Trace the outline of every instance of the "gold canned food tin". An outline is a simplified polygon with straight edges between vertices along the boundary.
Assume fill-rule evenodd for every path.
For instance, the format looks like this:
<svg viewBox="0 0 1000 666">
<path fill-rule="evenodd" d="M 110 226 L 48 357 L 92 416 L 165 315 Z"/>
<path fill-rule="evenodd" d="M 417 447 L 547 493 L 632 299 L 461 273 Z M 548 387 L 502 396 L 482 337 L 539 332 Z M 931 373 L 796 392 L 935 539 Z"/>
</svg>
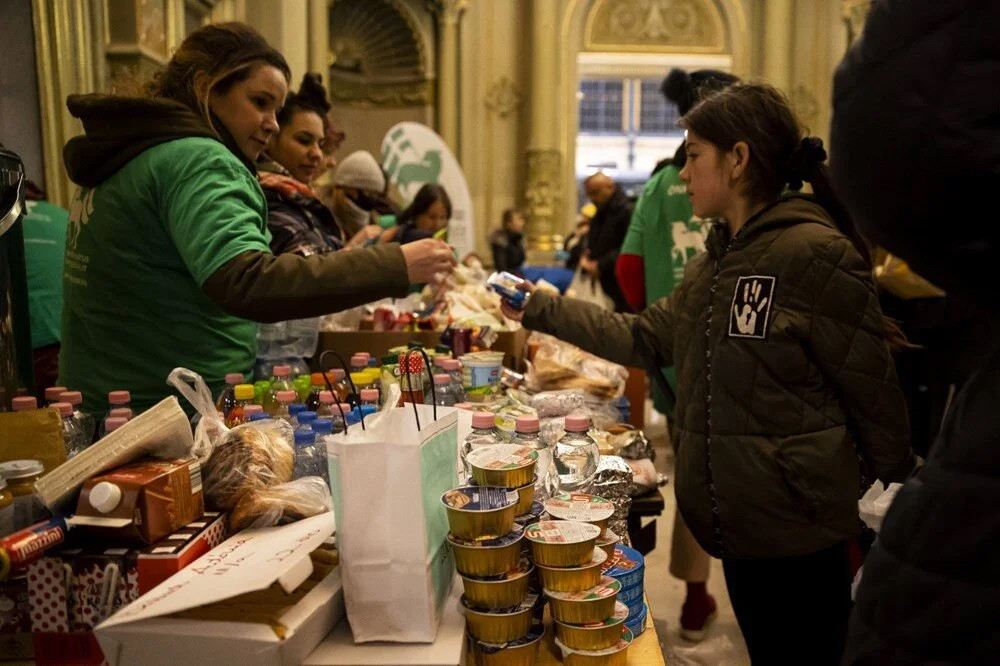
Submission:
<svg viewBox="0 0 1000 666">
<path fill-rule="evenodd" d="M 471 468 L 473 477 L 478 485 L 511 488 L 518 488 L 532 482 L 535 476 L 535 468 L 538 457 L 538 451 L 529 447 L 513 444 L 497 444 L 476 449 L 469 453 L 467 460 Z"/>
<path fill-rule="evenodd" d="M 590 523 L 599 527 L 603 536 L 616 508 L 613 503 L 601 497 L 585 493 L 558 493 L 544 502 L 545 510 L 555 520 L 572 520 Z"/>
<path fill-rule="evenodd" d="M 601 650 L 615 646 L 621 637 L 622 629 L 629 613 L 628 606 L 621 602 L 616 602 L 614 615 L 603 622 L 584 625 L 575 625 L 556 621 L 556 635 L 566 647 L 578 650 Z"/>
<path fill-rule="evenodd" d="M 515 518 L 530 513 L 534 502 L 535 492 L 535 480 L 538 477 L 534 477 L 530 482 L 515 489 L 518 493 L 518 502 L 516 506 Z"/>
<path fill-rule="evenodd" d="M 532 559 L 537 565 L 553 567 L 576 567 L 585 565 L 591 560 L 596 540 L 601 532 L 597 526 L 582 522 L 563 520 L 561 521 L 542 521 L 528 526 L 524 532 L 531 545 Z"/>
<path fill-rule="evenodd" d="M 517 568 L 522 555 L 524 528 L 515 524 L 513 531 L 497 539 L 466 540 L 460 539 L 451 534 L 447 535 L 455 557 L 456 568 L 460 574 L 472 577 L 490 577 L 504 574 Z"/>
<path fill-rule="evenodd" d="M 472 540 L 487 538 L 497 538 L 512 531 L 518 499 L 516 491 L 509 491 L 505 488 L 482 486 L 467 486 L 451 490 L 443 494 L 442 501 L 446 508 L 451 533 L 457 538 Z"/>
<path fill-rule="evenodd" d="M 615 556 L 615 549 L 622 538 L 610 530 L 605 530 L 605 532 L 597 539 L 596 544 L 597 547 L 602 549 L 607 555 L 609 561 Z"/>
<path fill-rule="evenodd" d="M 599 584 L 588 590 L 570 593 L 547 591 L 546 593 L 549 598 L 551 615 L 554 619 L 564 623 L 582 625 L 598 622 L 602 622 L 613 615 L 615 611 L 616 597 L 621 588 L 621 583 L 615 579 L 603 575 Z"/>
<path fill-rule="evenodd" d="M 463 595 L 461 602 L 465 613 L 468 632 L 474 639 L 488 643 L 504 643 L 512 641 L 524 636 L 529 632 L 533 619 L 532 614 L 534 607 L 538 602 L 538 597 L 530 595 L 519 605 L 513 608 L 498 610 L 479 610 L 470 607 L 467 598 Z"/>
<path fill-rule="evenodd" d="M 488 578 L 478 578 L 462 576 L 466 600 L 469 606 L 477 609 L 490 610 L 496 610 L 513 607 L 518 605 L 527 597 L 530 575 L 534 567 L 527 558 L 522 558 L 517 568 L 502 575 Z"/>
<path fill-rule="evenodd" d="M 541 640 L 545 632 L 544 627 L 540 622 L 532 625 L 527 635 L 511 642 L 498 644 L 485 642 L 472 639 L 474 659 L 477 666 L 533 666 L 536 661 Z"/>
<path fill-rule="evenodd" d="M 590 562 L 580 567 L 550 567 L 538 565 L 539 576 L 542 586 L 547 590 L 559 592 L 573 592 L 591 589 L 600 583 L 602 572 L 602 568 L 607 558 L 607 554 L 599 548 L 595 547 L 592 552 L 592 558 Z"/>
<path fill-rule="evenodd" d="M 565 645 L 559 638 L 554 639 L 556 644 L 562 652 L 564 666 L 626 666 L 628 649 L 633 641 L 633 634 L 626 628 L 622 628 L 619 640 L 614 646 L 605 649 L 589 651 L 572 649 Z"/>
</svg>

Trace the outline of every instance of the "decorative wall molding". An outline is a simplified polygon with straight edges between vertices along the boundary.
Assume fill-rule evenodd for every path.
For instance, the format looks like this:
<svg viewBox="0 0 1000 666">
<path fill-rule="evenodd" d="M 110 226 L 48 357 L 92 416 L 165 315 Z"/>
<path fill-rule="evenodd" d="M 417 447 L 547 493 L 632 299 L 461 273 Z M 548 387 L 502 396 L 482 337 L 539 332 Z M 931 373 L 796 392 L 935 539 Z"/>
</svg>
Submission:
<svg viewBox="0 0 1000 666">
<path fill-rule="evenodd" d="M 516 111 L 522 104 L 522 97 L 513 81 L 505 75 L 500 77 L 489 89 L 485 101 L 486 108 L 502 119 L 506 118 Z"/>
<path fill-rule="evenodd" d="M 529 223 L 529 234 L 533 239 L 535 248 L 542 250 L 550 249 L 552 235 L 561 228 L 562 198 L 562 169 L 563 157 L 561 151 L 554 149 L 528 149 L 527 154 L 528 171 L 525 198 Z"/>
<path fill-rule="evenodd" d="M 584 49 L 588 51 L 666 53 L 676 52 L 697 53 L 721 53 L 729 51 L 724 21 L 718 6 L 711 0 L 596 0 L 588 18 L 585 30 Z"/>
<path fill-rule="evenodd" d="M 331 76 L 327 87 L 331 101 L 337 104 L 382 107 L 430 106 L 434 104 L 435 94 L 435 82 L 431 80 L 405 81 L 394 83 L 390 81 L 371 81 Z"/>
</svg>

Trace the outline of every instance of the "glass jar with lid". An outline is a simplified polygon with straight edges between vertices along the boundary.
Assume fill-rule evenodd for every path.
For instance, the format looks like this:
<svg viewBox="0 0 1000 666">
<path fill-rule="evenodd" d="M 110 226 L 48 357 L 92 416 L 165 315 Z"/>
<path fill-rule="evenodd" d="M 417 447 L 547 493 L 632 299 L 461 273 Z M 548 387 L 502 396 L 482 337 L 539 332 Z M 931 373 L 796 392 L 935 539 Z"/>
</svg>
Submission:
<svg viewBox="0 0 1000 666">
<path fill-rule="evenodd" d="M 40 461 L 29 459 L 0 463 L 0 475 L 4 480 L 13 501 L 13 515 L 14 529 L 18 530 L 27 527 L 48 517 L 49 513 L 36 494 L 35 483 L 44 473 L 44 467 Z"/>
</svg>

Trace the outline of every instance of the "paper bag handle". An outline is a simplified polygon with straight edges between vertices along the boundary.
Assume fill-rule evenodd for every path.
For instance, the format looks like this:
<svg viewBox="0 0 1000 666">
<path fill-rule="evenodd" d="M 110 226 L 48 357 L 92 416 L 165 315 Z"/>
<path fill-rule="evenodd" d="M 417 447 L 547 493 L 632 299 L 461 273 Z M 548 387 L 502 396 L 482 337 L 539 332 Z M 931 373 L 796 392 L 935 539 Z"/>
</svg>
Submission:
<svg viewBox="0 0 1000 666">
<path fill-rule="evenodd" d="M 362 431 L 366 430 L 363 411 L 360 408 L 359 394 L 351 376 L 351 374 L 342 356 L 334 350 L 329 349 L 322 352 L 319 359 L 319 365 L 323 376 L 324 382 L 331 393 L 336 395 L 330 382 L 327 372 L 328 368 L 324 365 L 324 359 L 327 354 L 332 354 L 340 364 L 341 369 L 343 369 L 347 380 L 351 389 L 351 393 L 348 397 L 349 404 L 358 409 Z M 340 404 L 339 399 L 335 403 L 344 423 L 344 433 L 346 437 L 348 427 L 346 420 L 346 416 Z"/>
<path fill-rule="evenodd" d="M 411 354 L 418 353 L 423 357 L 425 364 L 425 369 L 430 380 L 433 413 L 433 417 L 436 422 L 437 416 L 436 392 L 433 381 L 433 376 L 431 372 L 431 365 L 428 357 L 425 351 L 422 349 L 413 349 L 406 352 L 403 357 L 405 362 L 401 370 L 407 378 L 407 385 L 412 393 L 412 383 L 411 374 L 408 361 Z M 412 403 L 418 430 L 422 429 L 421 428 L 418 411 L 415 403 Z"/>
</svg>

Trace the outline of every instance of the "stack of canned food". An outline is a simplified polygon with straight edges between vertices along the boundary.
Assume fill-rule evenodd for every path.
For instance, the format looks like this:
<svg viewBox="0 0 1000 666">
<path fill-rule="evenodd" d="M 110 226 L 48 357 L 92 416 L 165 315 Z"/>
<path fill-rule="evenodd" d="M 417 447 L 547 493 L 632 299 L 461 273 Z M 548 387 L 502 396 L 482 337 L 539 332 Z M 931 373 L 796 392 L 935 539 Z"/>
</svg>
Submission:
<svg viewBox="0 0 1000 666">
<path fill-rule="evenodd" d="M 603 574 L 617 580 L 621 583 L 621 590 L 618 596 L 619 601 L 624 602 L 630 611 L 625 623 L 636 638 L 644 631 L 648 611 L 644 597 L 644 560 L 642 555 L 634 549 L 624 545 L 618 545 L 613 556 L 606 564 Z"/>
<path fill-rule="evenodd" d="M 533 581 L 537 580 L 534 566 L 523 550 L 524 524 L 541 518 L 542 505 L 534 500 L 534 479 L 538 452 L 531 448 L 502 444 L 475 450 L 469 459 L 474 485 L 457 488 L 445 494 L 442 500 L 446 506 L 450 530 L 449 540 L 454 552 L 456 567 L 463 580 L 464 594 L 461 601 L 476 662 L 480 666 L 531 666 L 535 661 L 544 631 L 542 623 L 544 600 Z"/>
<path fill-rule="evenodd" d="M 550 606 L 556 632 L 556 643 L 563 652 L 564 663 L 574 666 L 612 666 L 626 663 L 628 647 L 632 640 L 632 633 L 624 626 L 629 613 L 628 606 L 617 599 L 623 584 L 612 577 L 601 575 L 617 538 L 607 543 L 606 527 L 614 512 L 614 505 L 601 498 L 581 493 L 556 495 L 545 502 L 545 510 L 554 520 L 542 520 L 525 528 L 525 535 L 530 543 L 532 558 Z M 597 544 L 602 535 L 606 537 L 603 547 Z"/>
</svg>

